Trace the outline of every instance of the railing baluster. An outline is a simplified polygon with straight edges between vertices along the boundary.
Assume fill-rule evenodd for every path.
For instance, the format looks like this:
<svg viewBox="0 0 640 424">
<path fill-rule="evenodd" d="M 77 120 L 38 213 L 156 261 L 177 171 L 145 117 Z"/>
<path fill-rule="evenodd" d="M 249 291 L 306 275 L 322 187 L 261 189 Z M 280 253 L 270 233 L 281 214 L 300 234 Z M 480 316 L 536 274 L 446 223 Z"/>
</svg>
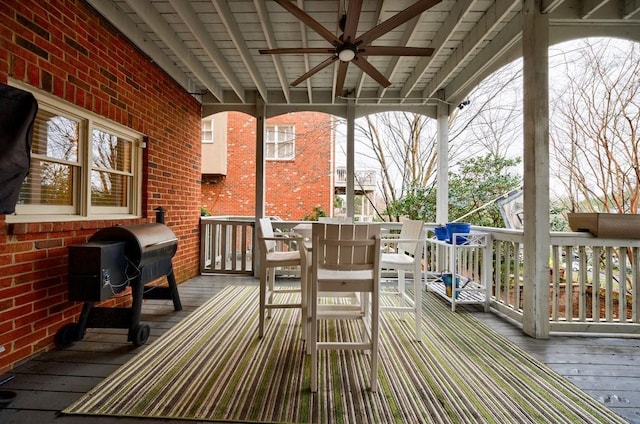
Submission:
<svg viewBox="0 0 640 424">
<path fill-rule="evenodd" d="M 607 322 L 611 322 L 613 314 L 613 295 L 612 297 L 613 289 L 613 264 L 612 247 L 606 247 L 605 251 L 606 259 L 605 257 L 606 281 L 605 306 L 605 318 Z"/>
<path fill-rule="evenodd" d="M 568 322 L 572 321 L 573 315 L 573 250 L 573 246 L 565 246 L 565 255 L 566 269 L 565 273 L 566 277 L 565 290 L 564 292 L 565 296 L 565 320 Z"/>
<path fill-rule="evenodd" d="M 230 252 L 231 254 L 231 269 L 236 272 L 238 268 L 238 242 L 237 238 L 238 232 L 238 226 L 235 224 L 230 224 L 231 232 L 230 230 L 231 246 Z"/>
<path fill-rule="evenodd" d="M 520 259 L 521 247 L 520 243 L 514 242 L 512 243 L 513 249 L 513 257 L 514 277 L 515 285 L 514 306 L 515 310 L 521 312 L 522 308 L 520 307 L 521 303 L 521 287 L 520 280 L 521 282 L 520 269 Z"/>
<path fill-rule="evenodd" d="M 586 254 L 586 250 L 585 246 L 579 246 L 578 250 L 579 254 L 578 269 L 579 286 L 578 301 L 578 319 L 583 322 L 586 320 L 586 288 L 587 272 L 586 265 L 587 261 Z"/>
<path fill-rule="evenodd" d="M 601 267 L 600 258 L 602 254 L 602 249 L 598 246 L 593 247 L 592 260 L 593 271 L 592 288 L 592 319 L 595 323 L 600 321 L 600 273 Z"/>
<path fill-rule="evenodd" d="M 623 323 L 627 321 L 626 294 L 627 268 L 627 249 L 624 247 L 619 247 L 618 254 L 619 262 L 618 260 L 619 270 L 618 293 L 618 317 L 619 322 Z"/>
<path fill-rule="evenodd" d="M 560 250 L 559 246 L 555 245 L 552 248 L 553 265 L 551 269 L 552 271 L 552 310 L 551 315 L 553 321 L 559 321 L 559 309 L 560 295 L 559 291 L 560 283 L 560 269 L 559 265 L 560 261 Z"/>
<path fill-rule="evenodd" d="M 640 307 L 640 289 L 639 285 L 640 279 L 640 262 L 639 264 L 640 256 L 640 248 L 636 247 L 632 247 L 632 251 L 631 255 L 632 259 L 631 298 L 631 307 L 632 323 L 640 323 L 640 314 L 638 310 Z"/>
<path fill-rule="evenodd" d="M 504 242 L 496 241 L 493 243 L 496 261 L 496 266 L 494 266 L 494 281 L 497 283 L 491 292 L 497 301 L 502 301 L 501 292 L 501 288 L 504 284 L 505 281 L 508 281 L 508 264 L 503 261 L 504 257 L 503 250 Z"/>
<path fill-rule="evenodd" d="M 241 239 L 242 253 L 242 271 L 248 271 L 250 263 L 247 259 L 247 253 L 248 251 L 247 246 L 248 242 L 247 235 L 247 231 L 248 227 L 246 226 L 242 226 L 240 227 L 241 231 L 240 237 Z"/>
</svg>

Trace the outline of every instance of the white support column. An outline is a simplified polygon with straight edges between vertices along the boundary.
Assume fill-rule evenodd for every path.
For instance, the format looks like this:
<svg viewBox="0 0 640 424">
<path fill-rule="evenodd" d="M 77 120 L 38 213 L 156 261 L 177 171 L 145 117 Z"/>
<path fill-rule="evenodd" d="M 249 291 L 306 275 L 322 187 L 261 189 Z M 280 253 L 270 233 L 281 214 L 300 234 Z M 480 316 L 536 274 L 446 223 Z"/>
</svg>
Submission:
<svg viewBox="0 0 640 424">
<path fill-rule="evenodd" d="M 449 116 L 449 105 L 444 102 L 438 102 L 437 107 L 437 164 L 436 223 L 440 224 L 444 224 L 449 221 L 448 212 L 448 186 L 448 171 L 449 167 L 448 154 L 448 150 L 449 130 L 448 126 Z M 447 269 L 446 258 L 446 253 L 445 249 L 439 249 L 437 259 L 437 269 Z"/>
<path fill-rule="evenodd" d="M 255 213 L 256 219 L 264 216 L 265 212 L 265 188 L 266 184 L 265 159 L 265 132 L 266 110 L 266 105 L 261 97 L 258 95 L 256 102 L 256 182 L 255 205 Z"/>
<path fill-rule="evenodd" d="M 449 104 L 442 102 L 438 102 L 437 109 L 437 188 L 436 211 L 436 223 L 445 224 L 448 220 L 448 143 L 448 136 Z"/>
<path fill-rule="evenodd" d="M 523 43 L 524 105 L 523 109 L 524 133 L 524 149 L 523 153 L 524 173 L 524 291 L 523 331 L 530 336 L 537 338 L 549 338 L 549 256 L 550 252 L 549 197 L 549 122 L 548 89 L 548 17 L 541 13 L 542 0 L 523 0 Z"/>
<path fill-rule="evenodd" d="M 330 180 L 330 184 L 327 191 L 329 198 L 328 202 L 329 208 L 326 212 L 330 216 L 334 216 L 335 209 L 334 206 L 334 201 L 336 196 L 335 192 L 336 182 L 336 175 L 337 171 L 336 166 L 336 153 L 337 143 L 336 130 L 330 131 L 331 152 L 330 156 L 331 160 L 330 165 L 331 173 Z M 331 123 L 331 128 L 334 129 L 337 127 L 338 118 L 332 114 L 330 115 Z"/>
<path fill-rule="evenodd" d="M 349 99 L 347 106 L 347 119 L 346 158 L 346 168 L 347 172 L 346 181 L 346 191 L 347 213 L 347 217 L 354 217 L 355 209 L 355 133 L 355 103 L 353 99 Z"/>
<path fill-rule="evenodd" d="M 265 159 L 265 132 L 266 110 L 266 104 L 260 96 L 257 96 L 256 103 L 256 171 L 256 176 L 255 180 L 256 184 L 255 197 L 255 219 L 257 220 L 265 215 L 266 172 L 265 171 L 266 164 Z M 254 231 L 252 245 L 253 262 L 255 266 L 253 271 L 254 277 L 259 277 L 260 267 L 260 256 L 258 250 L 259 244 L 257 238 L 257 231 Z"/>
</svg>

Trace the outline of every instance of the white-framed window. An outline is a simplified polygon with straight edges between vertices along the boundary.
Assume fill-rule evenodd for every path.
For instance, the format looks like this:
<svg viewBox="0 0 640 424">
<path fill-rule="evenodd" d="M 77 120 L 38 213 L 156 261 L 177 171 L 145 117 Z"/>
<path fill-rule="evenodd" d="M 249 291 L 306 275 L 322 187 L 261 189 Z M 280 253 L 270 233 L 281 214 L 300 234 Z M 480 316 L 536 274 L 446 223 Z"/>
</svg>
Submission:
<svg viewBox="0 0 640 424">
<path fill-rule="evenodd" d="M 204 118 L 202 121 L 202 138 L 201 142 L 206 144 L 207 143 L 214 143 L 214 121 L 213 116 L 209 118 Z"/>
<path fill-rule="evenodd" d="M 15 214 L 7 217 L 9 222 L 55 220 L 123 218 L 139 217 L 141 213 L 142 183 L 142 156 L 143 136 L 139 133 L 36 89 L 10 80 L 10 84 L 32 93 L 38 101 L 38 109 L 33 130 L 30 170 L 22 185 Z"/>
<path fill-rule="evenodd" d="M 295 158 L 295 127 L 292 125 L 287 125 L 279 124 L 277 125 L 267 125 L 266 129 L 265 146 L 265 158 L 268 160 L 291 160 Z"/>
</svg>

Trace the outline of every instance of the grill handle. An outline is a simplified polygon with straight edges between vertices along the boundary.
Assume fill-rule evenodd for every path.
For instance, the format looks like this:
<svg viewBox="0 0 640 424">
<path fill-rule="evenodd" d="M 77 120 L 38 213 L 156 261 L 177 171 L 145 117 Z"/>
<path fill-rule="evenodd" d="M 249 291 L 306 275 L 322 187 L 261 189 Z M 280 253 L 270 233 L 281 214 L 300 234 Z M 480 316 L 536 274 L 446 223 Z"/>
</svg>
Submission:
<svg viewBox="0 0 640 424">
<path fill-rule="evenodd" d="M 172 239 L 164 240 L 154 243 L 146 245 L 145 244 L 145 248 L 160 246 L 166 244 L 173 243 L 177 243 L 178 241 L 177 237 Z"/>
</svg>

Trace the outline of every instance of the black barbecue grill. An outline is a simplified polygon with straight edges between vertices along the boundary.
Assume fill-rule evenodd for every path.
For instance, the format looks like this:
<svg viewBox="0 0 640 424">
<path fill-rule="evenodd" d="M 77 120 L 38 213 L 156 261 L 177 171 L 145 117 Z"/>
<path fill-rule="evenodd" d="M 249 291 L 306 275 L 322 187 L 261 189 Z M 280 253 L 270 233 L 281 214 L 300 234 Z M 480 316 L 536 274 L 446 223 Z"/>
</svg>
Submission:
<svg viewBox="0 0 640 424">
<path fill-rule="evenodd" d="M 115 226 L 99 230 L 85 244 L 69 246 L 69 300 L 85 302 L 78 323 L 65 324 L 56 335 L 56 340 L 60 346 L 67 346 L 84 337 L 86 328 L 129 328 L 128 340 L 138 346 L 142 345 L 147 341 L 150 330 L 149 325 L 139 324 L 143 299 L 172 299 L 176 311 L 182 310 L 171 260 L 176 253 L 178 240 L 172 230 L 162 223 L 152 223 L 126 226 Z M 132 308 L 118 308 L 94 307 L 94 303 L 106 300 L 124 290 L 131 285 L 132 299 Z M 149 285 L 145 284 L 162 277 L 167 277 L 168 286 Z"/>
</svg>

